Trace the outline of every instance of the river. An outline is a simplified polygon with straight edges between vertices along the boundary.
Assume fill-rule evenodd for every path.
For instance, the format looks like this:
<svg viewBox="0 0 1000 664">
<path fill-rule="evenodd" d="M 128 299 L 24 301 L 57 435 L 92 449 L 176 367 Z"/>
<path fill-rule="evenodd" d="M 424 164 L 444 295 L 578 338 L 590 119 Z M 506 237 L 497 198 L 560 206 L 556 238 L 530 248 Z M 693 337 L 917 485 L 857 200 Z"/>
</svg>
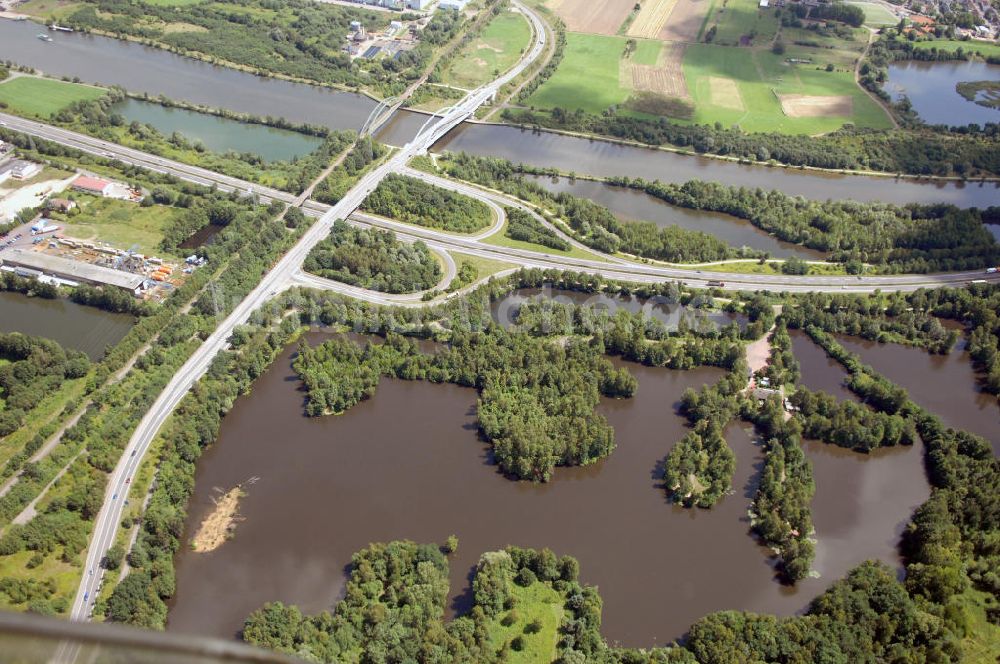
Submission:
<svg viewBox="0 0 1000 664">
<path fill-rule="evenodd" d="M 591 139 L 528 130 L 510 126 L 472 124 L 466 123 L 454 130 L 434 146 L 435 151 L 462 151 L 483 156 L 501 157 L 520 163 L 601 177 L 618 176 L 639 177 L 667 182 L 683 182 L 695 179 L 720 182 L 729 185 L 776 189 L 790 195 L 800 195 L 810 199 L 852 199 L 862 201 L 882 201 L 896 204 L 946 202 L 965 207 L 988 207 L 1000 199 L 1000 187 L 996 184 L 926 181 L 867 176 L 827 174 L 790 168 L 755 166 Z"/>
<path fill-rule="evenodd" d="M 51 44 L 37 39 L 38 23 L 0 20 L 0 57 L 58 76 L 78 76 L 81 80 L 107 85 L 116 84 L 134 92 L 142 92 L 245 113 L 283 117 L 291 121 L 320 124 L 334 128 L 359 128 L 374 107 L 374 102 L 365 96 L 258 76 L 174 54 L 164 50 L 99 36 L 59 33 Z M 464 123 L 438 143 L 436 149 L 459 150 L 598 176 L 624 175 L 678 182 L 697 178 L 729 184 L 774 189 L 815 199 L 883 200 L 896 203 L 919 202 L 948 202 L 963 206 L 985 207 L 996 202 L 1000 192 L 995 184 L 918 181 L 830 174 L 747 165 L 597 140 L 523 130 L 516 127 Z M 382 140 L 399 145 L 410 139 L 428 116 L 402 111 L 378 134 Z"/>
<path fill-rule="evenodd" d="M 1000 82 L 1000 66 L 978 61 L 948 61 L 938 62 L 904 61 L 891 64 L 888 71 L 888 80 L 884 87 L 896 101 L 905 96 L 909 99 L 913 108 L 924 122 L 931 124 L 942 124 L 953 126 L 972 124 L 1000 123 L 1000 109 L 987 108 L 965 98 L 956 91 L 956 83 L 992 80 Z"/>
<path fill-rule="evenodd" d="M 255 153 L 268 162 L 277 161 L 288 161 L 311 153 L 321 145 L 323 139 L 301 133 L 258 124 L 244 122 L 189 110 L 168 107 L 155 103 L 129 98 L 113 107 L 114 111 L 118 112 L 130 122 L 135 121 L 152 126 L 167 137 L 176 132 L 193 142 L 200 142 L 211 151 L 222 153 L 230 151 Z"/>
<path fill-rule="evenodd" d="M 75 33 L 55 33 L 51 43 L 36 39 L 41 26 L 33 21 L 15 21 L 0 19 L 0 60 L 9 60 L 36 68 L 49 75 L 79 77 L 83 82 L 120 86 L 132 92 L 160 95 L 197 104 L 261 116 L 283 117 L 292 122 L 323 125 L 337 129 L 359 129 L 375 105 L 372 100 L 362 95 L 335 91 L 321 87 L 262 77 L 175 54 L 165 50 L 105 37 Z"/>
<path fill-rule="evenodd" d="M 16 332 L 53 339 L 66 347 L 82 351 L 94 360 L 100 360 L 108 346 L 114 345 L 126 335 L 134 323 L 134 319 L 129 315 L 111 313 L 92 307 L 77 304 L 63 298 L 51 300 L 28 296 L 12 292 L 0 292 L 0 332 Z"/>
<path fill-rule="evenodd" d="M 289 347 L 223 421 L 219 439 L 200 460 L 183 541 L 211 509 L 216 487 L 226 489 L 250 479 L 235 536 L 214 552 L 199 555 L 183 545 L 177 556 L 177 592 L 170 609 L 168 631 L 235 637 L 248 614 L 270 599 L 298 604 L 308 613 L 331 607 L 340 599 L 351 554 L 371 542 L 405 538 L 439 543 L 456 533 L 461 545 L 451 560 L 450 615 L 468 607 L 468 577 L 480 554 L 510 544 L 551 549 L 580 559 L 582 581 L 599 586 L 604 602 L 604 635 L 612 642 L 633 646 L 661 645 L 681 636 L 694 621 L 715 610 L 740 609 L 789 615 L 803 610 L 811 599 L 856 564 L 874 556 L 899 567 L 894 543 L 913 508 L 928 497 L 918 448 L 905 448 L 866 456 L 816 443 L 806 445 L 818 479 L 814 513 L 819 538 L 817 568 L 823 576 L 790 588 L 777 583 L 766 552 L 749 534 L 746 511 L 761 462 L 760 449 L 742 427 L 731 426 L 726 436 L 737 454 L 736 491 L 710 511 L 688 511 L 667 503 L 660 479 L 662 459 L 686 430 L 675 409 L 683 390 L 716 381 L 723 373 L 710 367 L 685 372 L 626 365 L 639 379 L 638 395 L 630 400 L 604 400 L 599 407 L 615 428 L 618 447 L 608 459 L 585 468 L 557 469 L 553 481 L 543 485 L 514 482 L 499 475 L 475 429 L 475 391 L 451 385 L 383 379 L 375 397 L 336 417 L 307 418 L 302 415 L 302 394 L 289 364 L 294 350 Z M 324 337 L 310 334 L 311 344 Z"/>
</svg>

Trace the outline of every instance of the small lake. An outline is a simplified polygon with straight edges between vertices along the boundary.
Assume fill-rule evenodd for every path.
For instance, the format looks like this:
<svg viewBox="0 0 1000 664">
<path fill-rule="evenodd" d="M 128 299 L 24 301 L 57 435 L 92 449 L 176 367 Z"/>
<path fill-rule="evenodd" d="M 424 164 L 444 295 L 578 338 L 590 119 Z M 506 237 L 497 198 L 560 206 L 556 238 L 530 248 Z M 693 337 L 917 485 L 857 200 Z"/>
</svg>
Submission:
<svg viewBox="0 0 1000 664">
<path fill-rule="evenodd" d="M 337 91 L 316 86 L 263 77 L 172 53 L 162 49 L 101 36 L 59 32 L 51 43 L 36 39 L 41 25 L 33 21 L 14 21 L 0 18 L 0 58 L 36 68 L 49 75 L 79 77 L 83 82 L 120 86 L 132 92 L 160 95 L 201 105 L 261 116 L 283 117 L 292 122 L 316 124 L 338 129 L 359 129 L 376 103 L 362 95 Z"/>
<path fill-rule="evenodd" d="M 972 124 L 1000 123 L 1000 110 L 985 107 L 968 100 L 956 92 L 956 83 L 989 80 L 1000 81 L 1000 66 L 978 61 L 944 61 L 938 62 L 904 61 L 891 64 L 885 89 L 897 101 L 904 95 L 908 97 L 914 109 L 923 121 L 929 124 L 942 124 L 953 126 Z"/>
<path fill-rule="evenodd" d="M 135 121 L 153 126 L 165 137 L 177 132 L 192 142 L 200 142 L 213 152 L 224 153 L 231 150 L 241 153 L 248 152 L 260 155 L 266 162 L 287 161 L 309 154 L 322 144 L 322 139 L 297 132 L 251 123 L 247 123 L 189 110 L 168 107 L 155 103 L 130 98 L 114 106 L 113 110 L 119 113 L 130 122 Z"/>
<path fill-rule="evenodd" d="M 675 409 L 684 390 L 717 381 L 724 373 L 711 367 L 676 372 L 619 362 L 637 376 L 640 385 L 633 400 L 603 400 L 599 408 L 616 430 L 617 449 L 605 460 L 583 468 L 557 468 L 552 482 L 543 485 L 510 481 L 498 473 L 487 446 L 478 437 L 475 417 L 476 391 L 447 384 L 383 379 L 375 396 L 337 417 L 304 418 L 303 396 L 290 365 L 295 349 L 288 347 L 224 420 L 218 441 L 200 459 L 184 537 L 186 542 L 211 508 L 216 487 L 228 488 L 257 476 L 240 507 L 241 519 L 233 538 L 211 553 L 199 554 L 182 545 L 177 556 L 177 592 L 170 604 L 168 631 L 234 638 L 248 614 L 269 600 L 295 603 L 309 613 L 332 608 L 342 595 L 351 555 L 371 542 L 403 538 L 436 543 L 455 533 L 461 544 L 451 559 L 450 616 L 468 609 L 469 575 L 482 552 L 513 545 L 551 549 L 580 559 L 582 582 L 598 585 L 604 601 L 602 633 L 612 642 L 630 646 L 663 645 L 681 636 L 694 621 L 715 610 L 732 609 L 790 615 L 803 611 L 813 597 L 864 559 L 878 558 L 899 569 L 896 543 L 909 514 L 929 495 L 918 446 L 863 455 L 819 443 L 804 446 L 814 466 L 817 490 L 812 510 L 819 540 L 816 567 L 821 575 L 790 588 L 777 582 L 766 550 L 751 537 L 746 512 L 762 464 L 762 451 L 745 428 L 731 425 L 726 436 L 737 457 L 734 491 L 711 510 L 685 510 L 667 502 L 661 482 L 662 460 L 687 429 Z M 327 335 L 314 332 L 308 342 L 320 343 Z"/>
<path fill-rule="evenodd" d="M 0 292 L 0 332 L 19 332 L 29 335 L 49 338 L 68 348 L 84 351 L 92 360 L 100 360 L 108 346 L 118 343 L 128 332 L 134 323 L 134 318 L 128 315 L 107 312 L 93 307 L 77 304 L 64 298 L 49 300 L 13 292 Z"/>
<path fill-rule="evenodd" d="M 824 253 L 779 240 L 744 220 L 728 215 L 676 207 L 641 191 L 589 180 L 536 176 L 531 179 L 552 192 L 563 192 L 591 200 L 608 208 L 621 219 L 650 221 L 661 227 L 676 226 L 709 234 L 736 248 L 746 247 L 767 252 L 774 258 L 800 257 L 806 260 L 822 260 L 826 258 Z"/>
</svg>

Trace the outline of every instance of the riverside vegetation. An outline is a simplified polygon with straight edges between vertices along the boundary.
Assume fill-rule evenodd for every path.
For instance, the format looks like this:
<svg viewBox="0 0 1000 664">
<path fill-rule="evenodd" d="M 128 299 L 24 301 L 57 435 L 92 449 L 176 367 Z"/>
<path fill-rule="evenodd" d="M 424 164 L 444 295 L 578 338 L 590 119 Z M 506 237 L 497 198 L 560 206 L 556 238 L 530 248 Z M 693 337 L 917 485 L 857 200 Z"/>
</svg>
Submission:
<svg viewBox="0 0 1000 664">
<path fill-rule="evenodd" d="M 398 240 L 394 233 L 375 229 L 361 229 L 353 227 L 343 220 L 336 220 L 329 236 L 314 247 L 304 262 L 304 269 L 320 276 L 377 291 L 393 293 L 409 293 L 428 289 L 436 285 L 442 276 L 439 263 L 423 241 L 408 243 Z"/>
<path fill-rule="evenodd" d="M 59 19 L 60 24 L 86 31 L 99 31 L 122 37 L 126 36 L 178 52 L 197 54 L 214 62 L 233 64 L 264 75 L 277 75 L 342 87 L 370 89 L 385 96 L 396 95 L 421 76 L 436 48 L 449 42 L 462 28 L 464 21 L 460 12 L 436 12 L 422 32 L 420 45 L 393 58 L 353 60 L 340 49 L 352 21 L 360 21 L 370 33 L 386 28 L 390 18 L 387 14 L 358 7 L 294 0 L 278 5 L 269 0 L 227 1 L 215 3 L 182 3 L 176 6 L 150 1 L 134 3 L 123 0 L 88 1 Z M 179 25 L 187 29 L 170 29 Z"/>
<path fill-rule="evenodd" d="M 611 178 L 609 184 L 641 190 L 672 205 L 690 209 L 724 213 L 745 220 L 783 240 L 830 253 L 830 258 L 844 263 L 848 272 L 859 273 L 867 262 L 876 265 L 880 272 L 925 272 L 986 267 L 1000 262 L 1000 247 L 983 224 L 997 216 L 997 208 L 963 210 L 947 205 L 896 205 L 847 201 L 811 201 L 777 192 L 696 181 L 674 184 L 627 178 Z M 551 211 L 587 245 L 604 252 L 620 251 L 642 257 L 677 262 L 700 262 L 757 254 L 733 249 L 715 237 L 674 227 L 660 228 L 650 222 L 621 221 L 601 205 L 564 193 L 552 193 L 525 178 L 524 174 L 551 175 L 551 171 L 513 164 L 507 160 L 461 154 L 449 154 L 437 161 L 450 176 L 498 189 Z"/>
</svg>

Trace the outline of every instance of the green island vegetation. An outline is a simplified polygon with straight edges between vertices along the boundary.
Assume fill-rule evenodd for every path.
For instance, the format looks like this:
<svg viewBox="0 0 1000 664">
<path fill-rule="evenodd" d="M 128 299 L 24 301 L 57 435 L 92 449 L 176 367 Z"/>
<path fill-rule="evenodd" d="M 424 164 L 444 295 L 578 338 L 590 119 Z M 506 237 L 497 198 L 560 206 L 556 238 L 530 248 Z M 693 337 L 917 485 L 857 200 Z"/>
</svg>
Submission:
<svg viewBox="0 0 1000 664">
<path fill-rule="evenodd" d="M 422 241 L 409 243 L 398 240 L 393 232 L 374 229 L 362 229 L 353 227 L 343 220 L 336 220 L 328 237 L 314 247 L 307 257 L 303 266 L 305 270 L 323 277 L 368 289 L 391 293 L 410 293 L 429 289 L 436 285 L 442 276 L 439 262 Z"/>
<path fill-rule="evenodd" d="M 208 259 L 208 266 L 196 271 L 159 306 L 139 306 L 131 296 L 111 290 L 81 287 L 69 291 L 75 301 L 141 314 L 127 335 L 86 372 L 82 391 L 64 393 L 58 415 L 46 421 L 3 468 L 4 477 L 18 476 L 11 488 L 0 500 L 0 577 L 10 580 L 4 607 L 46 613 L 65 614 L 84 570 L 80 558 L 105 490 L 108 473 L 113 469 L 133 431 L 161 389 L 215 326 L 220 314 L 225 314 L 251 290 L 274 261 L 294 243 L 301 231 L 290 230 L 277 218 L 285 206 L 277 204 L 262 208 L 250 198 L 224 194 L 200 187 L 35 138 L 29 147 L 21 136 L 0 129 L 0 137 L 17 145 L 27 157 L 68 169 L 79 167 L 167 192 L 178 201 L 186 196 L 191 213 L 219 216 L 229 224 L 212 244 L 197 251 Z M 3 287 L 24 292 L 38 288 L 35 281 L 4 274 Z M 55 435 L 52 447 L 45 456 L 30 465 L 26 459 Z M 22 525 L 10 522 L 35 500 L 35 516 Z M 60 426 L 78 411 L 81 417 L 58 436 Z M 135 359 L 127 372 L 119 371 Z"/>
<path fill-rule="evenodd" d="M 98 100 L 107 93 L 104 89 L 85 85 L 31 76 L 18 76 L 0 85 L 0 109 L 7 111 L 41 119 L 48 119 L 66 107 L 77 103 Z"/>
<path fill-rule="evenodd" d="M 895 273 L 969 269 L 996 265 L 1000 260 L 1000 246 L 982 222 L 992 220 L 996 210 L 959 209 L 949 205 L 897 205 L 848 201 L 811 201 L 772 190 L 731 186 L 694 180 L 679 185 L 635 178 L 617 177 L 607 179 L 608 184 L 637 189 L 678 207 L 723 213 L 743 219 L 781 239 L 830 253 L 829 259 L 843 263 L 848 273 L 860 273 L 866 264 L 874 264 L 880 272 Z M 538 169 L 496 158 L 449 153 L 438 158 L 437 163 L 450 176 L 494 188 L 554 212 L 580 241 L 597 250 L 608 253 L 621 252 L 641 257 L 676 262 L 703 262 L 738 257 L 756 257 L 760 252 L 734 249 L 712 236 L 671 226 L 660 228 L 651 222 L 621 221 L 606 208 L 590 201 L 564 193 L 554 194 L 522 176 L 526 174 L 553 175 L 551 169 Z"/>
<path fill-rule="evenodd" d="M 116 87 L 105 89 L 33 77 L 20 77 L 0 85 L 0 102 L 5 87 L 23 81 L 32 86 L 18 94 L 30 103 L 10 103 L 10 108 L 26 116 L 33 117 L 107 141 L 293 193 L 301 192 L 317 177 L 331 160 L 354 142 L 354 132 L 333 131 L 320 127 L 306 126 L 290 127 L 284 120 L 248 118 L 240 119 L 298 131 L 323 138 L 323 143 L 310 154 L 287 161 L 266 161 L 257 153 L 229 151 L 221 153 L 208 151 L 202 143 L 190 141 L 177 131 L 166 137 L 151 125 L 127 120 L 115 108 L 128 98 L 124 90 Z M 55 84 L 77 90 L 76 98 L 69 101 L 57 95 L 51 102 L 44 90 L 36 90 L 33 86 Z M 44 113 L 34 108 L 36 98 L 46 99 Z"/>
<path fill-rule="evenodd" d="M 345 338 L 328 341 L 314 348 L 301 347 L 293 366 L 305 385 L 308 397 L 306 412 L 312 416 L 340 412 L 373 395 L 382 375 L 454 383 L 480 389 L 477 415 L 481 432 L 492 445 L 500 470 L 516 478 L 547 482 L 556 465 L 585 465 L 610 454 L 614 446 L 613 431 L 604 417 L 593 412 L 601 394 L 625 398 L 633 394 L 637 381 L 625 370 L 615 370 L 596 347 L 580 340 L 571 340 L 563 347 L 526 334 L 511 333 L 496 327 L 483 332 L 465 335 L 452 333 L 448 347 L 433 355 L 421 354 L 414 342 L 390 335 L 384 344 L 360 347 Z"/>
<path fill-rule="evenodd" d="M 956 91 L 966 99 L 984 107 L 991 108 L 1000 109 L 1000 82 L 996 81 L 973 81 L 969 82 L 961 82 L 956 84 Z"/>
<path fill-rule="evenodd" d="M 440 188 L 413 177 L 391 173 L 382 180 L 378 186 L 362 203 L 362 210 L 398 221 L 458 233 L 471 233 L 485 229 L 493 222 L 493 213 L 487 205 L 478 200 Z"/>
<path fill-rule="evenodd" d="M 789 400 L 804 419 L 803 434 L 808 438 L 821 440 L 858 451 L 867 452 L 882 447 L 913 444 L 916 439 L 915 426 L 898 415 L 878 412 L 852 401 L 839 401 L 833 396 L 799 387 Z"/>
<path fill-rule="evenodd" d="M 736 463 L 735 456 L 717 425 L 708 424 L 688 433 L 673 446 L 665 462 L 664 484 L 673 499 L 687 506 L 710 507 L 731 489 L 731 482 Z"/>
<path fill-rule="evenodd" d="M 45 399 L 49 393 L 58 389 L 63 382 L 84 377 L 89 372 L 90 362 L 83 352 L 65 349 L 55 341 L 16 333 L 0 334 L 0 441 L 21 427 L 32 413 Z"/>
<path fill-rule="evenodd" d="M 315 187 L 312 197 L 321 202 L 333 205 L 337 203 L 359 178 L 389 153 L 388 148 L 366 136 L 358 139 L 339 167 L 332 172 Z"/>
<path fill-rule="evenodd" d="M 268 0 L 226 0 L 186 3 L 116 0 L 85 0 L 59 18 L 59 23 L 75 29 L 132 38 L 166 49 L 249 70 L 259 74 L 280 76 L 346 88 L 364 88 L 386 96 L 398 94 L 422 75 L 436 48 L 447 43 L 458 33 L 464 22 L 460 12 L 436 12 L 421 34 L 420 44 L 415 49 L 402 51 L 399 57 L 352 60 L 341 48 L 348 34 L 351 21 L 359 21 L 370 32 L 383 30 L 392 19 L 417 17 L 411 14 L 392 15 L 359 7 L 295 0 L 276 5 Z M 38 15 L 48 17 L 46 10 L 39 10 Z"/>
<path fill-rule="evenodd" d="M 306 617 L 295 607 L 276 602 L 266 604 L 246 618 L 242 638 L 252 644 L 321 662 L 366 661 L 485 662 L 491 661 L 546 662 L 567 656 L 565 629 L 573 624 L 575 649 L 582 654 L 599 646 L 600 600 L 595 589 L 578 583 L 579 563 L 568 556 L 558 557 L 547 548 L 540 551 L 510 547 L 504 550 L 483 553 L 475 570 L 472 611 L 467 615 L 445 622 L 444 615 L 449 586 L 449 563 L 439 546 L 404 541 L 372 544 L 353 556 L 345 599 L 332 611 Z M 385 628 L 369 629 L 367 624 L 374 613 Z"/>
</svg>

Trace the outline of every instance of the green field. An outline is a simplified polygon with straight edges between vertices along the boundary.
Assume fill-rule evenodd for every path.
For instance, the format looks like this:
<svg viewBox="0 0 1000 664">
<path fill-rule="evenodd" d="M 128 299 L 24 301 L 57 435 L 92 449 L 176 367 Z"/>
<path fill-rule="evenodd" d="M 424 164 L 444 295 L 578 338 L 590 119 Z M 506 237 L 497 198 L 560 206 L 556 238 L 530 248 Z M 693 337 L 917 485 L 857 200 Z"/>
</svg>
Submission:
<svg viewBox="0 0 1000 664">
<path fill-rule="evenodd" d="M 548 584 L 537 581 L 526 588 L 516 585 L 512 587 L 511 597 L 516 601 L 513 610 L 502 612 L 489 626 L 490 641 L 494 649 L 499 650 L 519 636 L 523 643 L 522 650 L 512 648 L 506 661 L 511 664 L 547 664 L 555 660 L 557 655 L 558 629 L 565 613 L 563 597 Z M 527 627 L 534 621 L 541 627 L 536 633 Z"/>
<path fill-rule="evenodd" d="M 64 227 L 63 234 L 69 237 L 87 240 L 106 242 L 115 247 L 126 250 L 136 245 L 139 252 L 148 255 L 163 255 L 159 247 L 163 237 L 162 230 L 181 210 L 164 206 L 142 207 L 132 202 L 81 195 L 77 195 L 79 214 L 52 214 Z"/>
<path fill-rule="evenodd" d="M 61 19 L 71 14 L 82 7 L 84 3 L 73 0 L 28 0 L 28 1 L 18 5 L 16 11 L 20 13 L 46 18 Z"/>
<path fill-rule="evenodd" d="M 879 27 L 898 24 L 899 18 L 883 6 L 875 3 L 867 2 L 849 2 L 847 4 L 858 6 L 865 12 L 865 25 L 873 27 Z"/>
<path fill-rule="evenodd" d="M 985 56 L 1000 56 L 1000 43 L 995 42 L 975 41 L 948 40 L 942 39 L 943 40 L 923 41 L 913 42 L 914 49 L 928 50 L 934 48 L 941 50 L 953 51 L 962 48 L 965 52 L 976 51 Z"/>
<path fill-rule="evenodd" d="M 880 106 L 870 99 L 855 82 L 853 71 L 840 69 L 828 73 L 819 64 L 793 65 L 786 62 L 787 55 L 775 55 L 768 50 L 725 47 L 701 44 L 689 46 L 685 53 L 684 70 L 689 90 L 695 102 L 694 122 L 704 124 L 718 121 L 728 126 L 739 125 L 745 132 L 778 131 L 786 133 L 813 135 L 833 131 L 850 122 L 858 126 L 881 128 L 891 127 L 891 123 Z M 818 96 L 850 96 L 853 102 L 853 112 L 847 116 L 817 117 L 787 117 L 776 94 L 796 94 Z M 720 99 L 712 94 L 713 79 L 729 79 L 735 83 L 740 99 L 734 103 L 731 96 L 726 97 L 729 106 L 719 104 Z"/>
<path fill-rule="evenodd" d="M 562 61 L 556 72 L 528 99 L 527 104 L 540 108 L 547 109 L 558 107 L 573 111 L 580 109 L 590 113 L 599 114 L 611 106 L 623 104 L 633 92 L 620 82 L 620 63 L 628 40 L 624 37 L 571 33 L 567 33 L 567 43 Z M 636 64 L 655 64 L 661 47 L 661 42 L 641 40 L 631 58 Z"/>
<path fill-rule="evenodd" d="M 478 279 L 482 279 L 499 272 L 518 267 L 516 264 L 488 259 L 473 255 L 454 251 L 447 251 L 455 262 L 457 267 L 460 267 L 463 262 L 468 262 L 476 267 L 478 274 Z"/>
<path fill-rule="evenodd" d="M 483 30 L 479 38 L 466 45 L 453 61 L 443 78 L 443 83 L 468 89 L 474 88 L 494 78 L 514 65 L 531 39 L 531 30 L 527 21 L 521 13 L 508 11 L 500 14 L 491 20 Z"/>
<path fill-rule="evenodd" d="M 48 79 L 25 76 L 20 76 L 0 83 L 0 104 L 5 104 L 7 108 L 19 113 L 45 119 L 74 102 L 97 99 L 105 95 L 105 90 L 94 87 Z"/>
<path fill-rule="evenodd" d="M 712 43 L 727 45 L 739 45 L 741 37 L 749 36 L 753 45 L 767 45 L 774 39 L 779 27 L 779 20 L 774 9 L 759 9 L 757 0 L 729 0 L 724 4 L 715 5 L 715 16 L 710 16 L 708 26 L 716 25 L 718 31 Z"/>
</svg>

